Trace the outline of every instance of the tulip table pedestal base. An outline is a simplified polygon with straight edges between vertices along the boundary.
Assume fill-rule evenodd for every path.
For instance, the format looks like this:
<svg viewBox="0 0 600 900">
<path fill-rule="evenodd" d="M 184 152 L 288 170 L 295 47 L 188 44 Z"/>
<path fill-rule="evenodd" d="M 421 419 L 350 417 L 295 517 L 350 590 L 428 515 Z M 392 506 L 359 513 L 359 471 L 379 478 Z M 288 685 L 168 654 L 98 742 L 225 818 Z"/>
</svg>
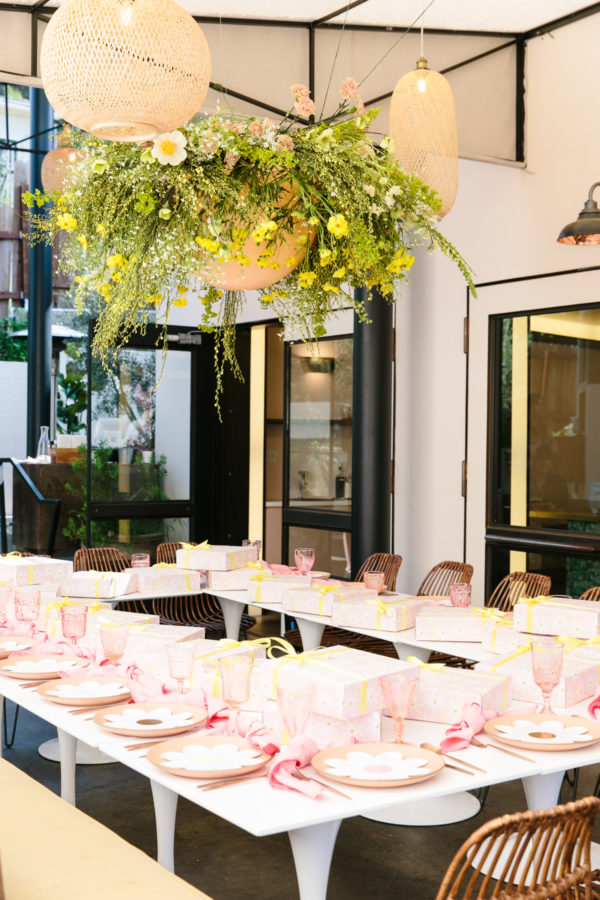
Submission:
<svg viewBox="0 0 600 900">
<path fill-rule="evenodd" d="M 78 741 L 77 743 L 76 764 L 93 765 L 113 763 L 115 761 L 96 748 L 91 747 Z M 38 754 L 44 759 L 55 762 L 60 762 L 61 758 L 59 743 L 58 738 L 46 741 L 38 747 Z"/>
<path fill-rule="evenodd" d="M 399 805 L 395 807 L 362 816 L 374 821 L 395 825 L 428 827 L 455 823 L 469 819 L 477 815 L 481 808 L 478 799 L 467 791 L 437 798 L 433 800 Z"/>
</svg>

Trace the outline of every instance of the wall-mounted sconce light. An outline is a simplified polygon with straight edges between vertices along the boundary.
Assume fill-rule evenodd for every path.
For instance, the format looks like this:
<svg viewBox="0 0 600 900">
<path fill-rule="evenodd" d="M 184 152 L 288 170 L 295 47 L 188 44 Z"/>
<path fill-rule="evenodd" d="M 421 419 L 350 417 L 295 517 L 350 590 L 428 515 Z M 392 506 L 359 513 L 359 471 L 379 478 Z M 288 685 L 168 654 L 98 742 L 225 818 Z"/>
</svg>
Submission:
<svg viewBox="0 0 600 900">
<path fill-rule="evenodd" d="M 597 204 L 593 199 L 593 191 L 600 186 L 600 182 L 596 182 L 590 188 L 587 200 L 576 221 L 568 224 L 561 231 L 556 241 L 564 244 L 579 245 L 595 245 L 600 244 L 600 211 Z"/>
</svg>

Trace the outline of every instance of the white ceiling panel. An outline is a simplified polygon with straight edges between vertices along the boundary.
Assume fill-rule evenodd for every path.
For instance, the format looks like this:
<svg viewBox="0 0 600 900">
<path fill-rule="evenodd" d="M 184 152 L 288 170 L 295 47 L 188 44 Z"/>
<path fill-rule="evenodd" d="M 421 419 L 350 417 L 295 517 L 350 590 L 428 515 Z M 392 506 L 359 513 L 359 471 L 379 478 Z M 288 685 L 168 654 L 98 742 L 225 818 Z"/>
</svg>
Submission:
<svg viewBox="0 0 600 900">
<path fill-rule="evenodd" d="M 429 6 L 430 0 L 366 0 L 362 4 L 332 20 L 337 24 L 345 22 L 349 24 L 406 27 L 417 20 L 425 6 L 425 27 L 444 29 L 513 32 L 524 32 L 590 6 L 581 0 L 434 0 Z M 309 22 L 317 20 L 344 6 L 344 0 L 233 0 L 177 0 L 185 9 L 197 16 L 250 19 Z M 37 0 L 11 0 L 14 5 L 31 7 Z M 48 11 L 63 4 L 67 0 L 49 0 Z"/>
</svg>

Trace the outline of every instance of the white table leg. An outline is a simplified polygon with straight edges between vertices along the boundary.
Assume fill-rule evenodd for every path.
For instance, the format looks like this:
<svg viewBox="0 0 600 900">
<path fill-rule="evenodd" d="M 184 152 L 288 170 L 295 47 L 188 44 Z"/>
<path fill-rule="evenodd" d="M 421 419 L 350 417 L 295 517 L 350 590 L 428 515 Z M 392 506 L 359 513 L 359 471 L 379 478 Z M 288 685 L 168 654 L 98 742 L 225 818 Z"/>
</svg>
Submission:
<svg viewBox="0 0 600 900">
<path fill-rule="evenodd" d="M 329 822 L 288 831 L 288 833 L 294 859 L 299 889 L 300 900 L 326 900 L 330 866 L 334 847 L 341 820 L 334 820 Z"/>
<path fill-rule="evenodd" d="M 557 805 L 564 776 L 564 771 L 551 773 L 531 775 L 532 776 L 523 777 L 522 780 L 529 810 L 547 809 Z"/>
<path fill-rule="evenodd" d="M 301 635 L 302 645 L 304 651 L 313 650 L 320 646 L 325 624 L 304 620 L 300 618 L 296 618 L 296 622 Z"/>
<path fill-rule="evenodd" d="M 76 764 L 94 765 L 105 764 L 114 764 L 114 760 L 96 748 L 90 746 L 77 740 Z M 43 758 L 49 761 L 56 762 L 60 762 L 61 758 L 61 750 L 57 739 L 51 739 L 41 744 L 38 748 L 38 754 Z"/>
<path fill-rule="evenodd" d="M 77 739 L 73 736 L 62 729 L 58 728 L 58 739 L 60 750 L 61 790 L 61 795 L 62 799 L 71 804 L 76 806 L 76 755 Z"/>
<path fill-rule="evenodd" d="M 238 641 L 239 640 L 241 620 L 244 607 L 242 603 L 223 597 L 215 595 L 220 603 L 224 617 L 226 634 L 227 638 Z"/>
<path fill-rule="evenodd" d="M 420 661 L 427 662 L 432 652 L 426 648 L 416 647 L 400 642 L 394 644 L 395 649 L 399 658 L 403 660 L 407 659 L 409 656 L 413 656 L 420 660 Z"/>
<path fill-rule="evenodd" d="M 157 861 L 170 872 L 174 872 L 174 836 L 178 797 L 177 793 L 154 781 L 150 780 L 154 806 L 157 837 Z"/>
<path fill-rule="evenodd" d="M 394 825 L 426 827 L 456 823 L 473 817 L 479 813 L 481 807 L 479 800 L 469 792 L 459 792 L 429 800 L 405 804 L 378 810 L 372 813 L 363 813 L 362 817 L 370 820 Z"/>
</svg>

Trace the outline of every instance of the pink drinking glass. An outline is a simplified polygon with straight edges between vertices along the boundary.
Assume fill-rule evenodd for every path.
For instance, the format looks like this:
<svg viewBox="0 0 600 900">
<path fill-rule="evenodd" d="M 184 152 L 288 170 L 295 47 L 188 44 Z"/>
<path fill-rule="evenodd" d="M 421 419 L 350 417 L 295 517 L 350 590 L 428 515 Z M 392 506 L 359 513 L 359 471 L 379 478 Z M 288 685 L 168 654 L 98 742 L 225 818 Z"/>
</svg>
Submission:
<svg viewBox="0 0 600 900">
<path fill-rule="evenodd" d="M 36 623 L 39 614 L 40 606 L 40 594 L 39 590 L 23 589 L 16 589 L 14 595 L 14 606 L 15 618 L 20 621 Z"/>
<path fill-rule="evenodd" d="M 226 729 L 236 733 L 240 707 L 250 697 L 251 678 L 254 661 L 252 657 L 240 656 L 218 658 L 221 678 L 223 700 L 234 714 L 231 728 Z"/>
<path fill-rule="evenodd" d="M 385 573 L 377 571 L 369 571 L 364 573 L 363 579 L 365 587 L 369 590 L 376 590 L 378 594 L 386 588 L 385 579 Z"/>
<path fill-rule="evenodd" d="M 553 690 L 559 683 L 562 672 L 564 653 L 564 645 L 552 639 L 539 639 L 532 642 L 531 647 L 531 655 L 533 678 L 536 684 L 540 688 L 542 695 L 542 714 L 553 714 L 550 705 L 550 698 Z"/>
<path fill-rule="evenodd" d="M 313 567 L 315 562 L 315 552 L 314 548 L 298 548 L 294 550 L 295 563 L 299 573 L 304 575 L 309 573 Z"/>
<path fill-rule="evenodd" d="M 450 586 L 449 591 L 451 604 L 455 607 L 468 607 L 471 603 L 471 597 L 472 587 L 470 584 L 462 583 L 456 583 L 451 585 Z"/>
<path fill-rule="evenodd" d="M 184 685 L 186 680 L 192 675 L 194 658 L 194 646 L 190 643 L 180 641 L 167 644 L 167 651 L 169 671 L 170 677 L 176 681 L 179 695 L 184 693 Z"/>
<path fill-rule="evenodd" d="M 61 611 L 61 626 L 63 635 L 66 639 L 71 640 L 77 645 L 78 639 L 84 636 L 86 632 L 87 616 L 88 609 L 87 605 L 77 605 L 62 606 Z"/>
<path fill-rule="evenodd" d="M 119 662 L 123 656 L 129 635 L 129 627 L 125 625 L 108 624 L 100 626 L 99 633 L 102 647 L 105 658 L 114 663 Z"/>
<path fill-rule="evenodd" d="M 145 567 L 149 567 L 151 562 L 150 558 L 150 554 L 146 553 L 134 553 L 131 557 L 130 568 Z"/>
<path fill-rule="evenodd" d="M 387 710 L 394 720 L 394 742 L 402 743 L 404 720 L 409 711 L 416 686 L 417 680 L 407 680 L 399 673 L 393 673 L 379 677 Z"/>
<path fill-rule="evenodd" d="M 290 740 L 305 731 L 312 708 L 314 693 L 314 685 L 308 681 L 277 686 L 277 701 L 279 710 L 281 714 Z"/>
</svg>

